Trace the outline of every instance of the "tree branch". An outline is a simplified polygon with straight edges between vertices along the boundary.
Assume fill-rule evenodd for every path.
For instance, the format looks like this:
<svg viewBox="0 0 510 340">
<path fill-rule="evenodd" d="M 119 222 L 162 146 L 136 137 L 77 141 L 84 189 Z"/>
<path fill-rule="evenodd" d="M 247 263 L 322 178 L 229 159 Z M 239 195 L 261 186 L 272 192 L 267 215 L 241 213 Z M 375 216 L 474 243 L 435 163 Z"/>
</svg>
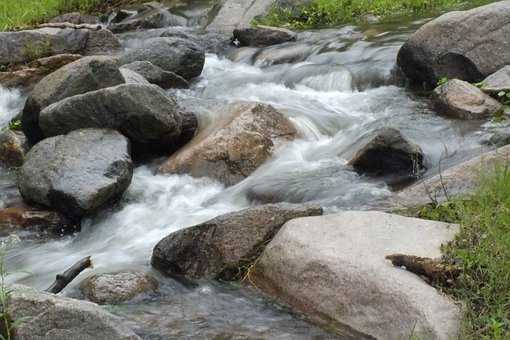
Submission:
<svg viewBox="0 0 510 340">
<path fill-rule="evenodd" d="M 84 270 L 93 266 L 91 261 L 90 256 L 87 256 L 74 264 L 74 265 L 61 274 L 57 274 L 55 282 L 45 291 L 55 294 L 60 292 L 77 276 Z"/>
</svg>

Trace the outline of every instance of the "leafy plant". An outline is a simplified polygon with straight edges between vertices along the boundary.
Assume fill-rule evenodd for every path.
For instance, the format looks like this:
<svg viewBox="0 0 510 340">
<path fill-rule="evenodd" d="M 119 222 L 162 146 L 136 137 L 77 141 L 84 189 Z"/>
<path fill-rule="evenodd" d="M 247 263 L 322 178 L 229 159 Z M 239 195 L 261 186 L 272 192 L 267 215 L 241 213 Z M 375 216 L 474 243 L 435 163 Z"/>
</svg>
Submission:
<svg viewBox="0 0 510 340">
<path fill-rule="evenodd" d="M 439 79 L 437 83 L 437 86 L 441 86 L 447 83 L 450 80 L 446 77 L 443 77 Z"/>
<path fill-rule="evenodd" d="M 18 131 L 21 130 L 22 126 L 22 124 L 20 120 L 18 119 L 14 119 L 9 122 L 9 129 L 14 131 Z"/>
</svg>

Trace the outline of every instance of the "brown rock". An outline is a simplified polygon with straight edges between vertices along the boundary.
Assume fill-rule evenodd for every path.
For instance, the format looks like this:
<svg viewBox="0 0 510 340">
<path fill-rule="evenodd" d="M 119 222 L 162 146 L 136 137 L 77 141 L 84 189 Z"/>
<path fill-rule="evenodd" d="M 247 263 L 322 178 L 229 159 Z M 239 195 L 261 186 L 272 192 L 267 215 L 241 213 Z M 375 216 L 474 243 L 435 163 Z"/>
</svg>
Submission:
<svg viewBox="0 0 510 340">
<path fill-rule="evenodd" d="M 83 281 L 80 287 L 81 291 L 89 300 L 99 304 L 117 304 L 128 301 L 143 293 L 147 293 L 154 292 L 158 286 L 158 282 L 152 277 L 144 273 L 138 272 L 119 272 L 121 273 L 95 275 Z"/>
<path fill-rule="evenodd" d="M 503 108 L 502 104 L 488 95 L 482 92 L 481 90 L 465 81 L 453 79 L 435 89 L 433 95 L 438 111 L 446 115 L 461 119 L 472 120 L 476 120 L 489 118 L 494 114 Z"/>
<path fill-rule="evenodd" d="M 18 231 L 35 231 L 48 232 L 52 234 L 61 234 L 64 232 L 75 231 L 75 226 L 70 221 L 60 214 L 56 212 L 47 210 L 43 210 L 31 207 L 23 206 L 0 209 L 0 236 L 5 236 Z"/>
<path fill-rule="evenodd" d="M 256 170 L 261 164 L 269 158 L 276 146 L 283 142 L 291 140 L 297 135 L 297 131 L 290 121 L 282 114 L 269 105 L 252 103 L 236 103 L 227 107 L 225 111 L 221 113 L 220 119 L 199 133 L 191 142 L 178 152 L 170 157 L 158 170 L 162 173 L 188 173 L 196 177 L 210 177 L 218 180 L 227 185 L 236 184 Z"/>
<path fill-rule="evenodd" d="M 0 165 L 3 165 L 7 167 L 18 167 L 22 165 L 24 160 L 25 154 L 28 149 L 25 136 L 21 132 L 17 132 L 10 130 L 6 130 L 0 133 Z"/>
</svg>

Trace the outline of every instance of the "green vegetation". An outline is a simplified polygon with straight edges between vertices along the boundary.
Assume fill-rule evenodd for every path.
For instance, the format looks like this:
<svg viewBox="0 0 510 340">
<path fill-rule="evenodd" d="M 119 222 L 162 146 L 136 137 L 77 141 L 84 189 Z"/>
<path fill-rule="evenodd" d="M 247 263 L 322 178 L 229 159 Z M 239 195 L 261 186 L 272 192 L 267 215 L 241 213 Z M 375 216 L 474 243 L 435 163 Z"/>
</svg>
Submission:
<svg viewBox="0 0 510 340">
<path fill-rule="evenodd" d="M 447 262 L 457 264 L 462 270 L 462 274 L 451 287 L 444 287 L 445 291 L 464 303 L 466 307 L 466 313 L 460 338 L 465 340 L 486 339 L 501 340 L 510 338 L 510 168 L 508 164 L 497 166 L 495 173 L 483 176 L 478 191 L 471 196 L 461 199 L 457 198 L 440 205 L 431 205 L 421 208 L 416 215 L 422 218 L 460 223 L 460 232 L 452 243 L 444 247 L 443 251 Z"/>
<path fill-rule="evenodd" d="M 311 0 L 310 2 L 293 8 L 287 8 L 273 7 L 268 15 L 255 23 L 260 24 L 274 26 L 287 26 L 298 29 L 336 26 L 348 23 L 362 23 L 369 20 L 368 16 L 374 16 L 384 21 L 397 17 L 436 14 L 441 11 L 453 9 L 457 6 L 462 6 L 468 4 L 473 6 L 483 4 L 490 1 L 478 0 L 468 0 L 467 2 L 463 0 Z"/>
<path fill-rule="evenodd" d="M 14 119 L 9 122 L 9 126 L 8 126 L 10 130 L 16 131 L 21 130 L 22 126 L 22 124 L 20 120 L 18 119 Z"/>
<path fill-rule="evenodd" d="M 0 31 L 10 30 L 19 27 L 36 24 L 62 13 L 73 11 L 77 11 L 88 12 L 95 8 L 103 0 L 0 0 Z"/>
</svg>

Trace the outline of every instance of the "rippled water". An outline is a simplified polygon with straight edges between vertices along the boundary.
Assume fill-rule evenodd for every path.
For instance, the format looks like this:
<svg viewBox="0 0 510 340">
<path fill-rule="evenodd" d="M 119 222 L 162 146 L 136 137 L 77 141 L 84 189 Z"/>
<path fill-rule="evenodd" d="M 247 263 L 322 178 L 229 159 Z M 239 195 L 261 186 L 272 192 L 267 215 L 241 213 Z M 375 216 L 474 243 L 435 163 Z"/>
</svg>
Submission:
<svg viewBox="0 0 510 340">
<path fill-rule="evenodd" d="M 227 188 L 209 179 L 177 175 L 168 176 L 154 175 L 148 165 L 136 169 L 131 187 L 119 205 L 85 221 L 81 233 L 54 241 L 24 241 L 8 254 L 7 264 L 18 272 L 9 279 L 44 289 L 51 283 L 55 274 L 62 271 L 84 256 L 93 255 L 94 272 L 110 272 L 123 269 L 150 270 L 149 263 L 152 247 L 164 236 L 183 227 L 190 226 L 224 213 L 241 209 L 262 201 L 318 202 L 331 211 L 351 208 L 364 209 L 385 207 L 393 192 L 381 181 L 358 176 L 346 164 L 354 152 L 382 126 L 394 127 L 423 148 L 429 173 L 433 172 L 442 157 L 452 162 L 464 157 L 480 147 L 480 123 L 466 123 L 442 118 L 431 111 L 428 100 L 412 94 L 402 87 L 394 68 L 398 48 L 419 22 L 389 26 L 376 26 L 365 30 L 354 27 L 301 33 L 298 41 L 262 50 L 248 48 L 229 52 L 226 57 L 208 53 L 203 74 L 189 90 L 175 90 L 181 104 L 198 113 L 202 129 L 221 119 L 220 104 L 242 100 L 269 103 L 288 116 L 301 132 L 302 137 L 275 151 L 274 156 L 248 178 L 235 186 Z M 160 277 L 163 287 L 158 295 L 111 309 L 131 323 L 135 329 L 147 339 L 187 338 L 226 338 L 325 339 L 332 337 L 263 299 L 258 294 L 240 287 L 216 283 L 203 283 L 197 288 L 182 287 L 170 279 Z M 18 93 L 0 90 L 0 124 L 5 125 L 18 110 L 23 100 Z M 0 187 L 3 192 L 12 192 L 13 177 L 0 169 Z M 125 41 L 127 46 L 136 46 L 138 37 Z M 1 194 L 0 207 L 8 200 Z M 68 294 L 77 295 L 76 289 L 70 288 Z"/>
</svg>

